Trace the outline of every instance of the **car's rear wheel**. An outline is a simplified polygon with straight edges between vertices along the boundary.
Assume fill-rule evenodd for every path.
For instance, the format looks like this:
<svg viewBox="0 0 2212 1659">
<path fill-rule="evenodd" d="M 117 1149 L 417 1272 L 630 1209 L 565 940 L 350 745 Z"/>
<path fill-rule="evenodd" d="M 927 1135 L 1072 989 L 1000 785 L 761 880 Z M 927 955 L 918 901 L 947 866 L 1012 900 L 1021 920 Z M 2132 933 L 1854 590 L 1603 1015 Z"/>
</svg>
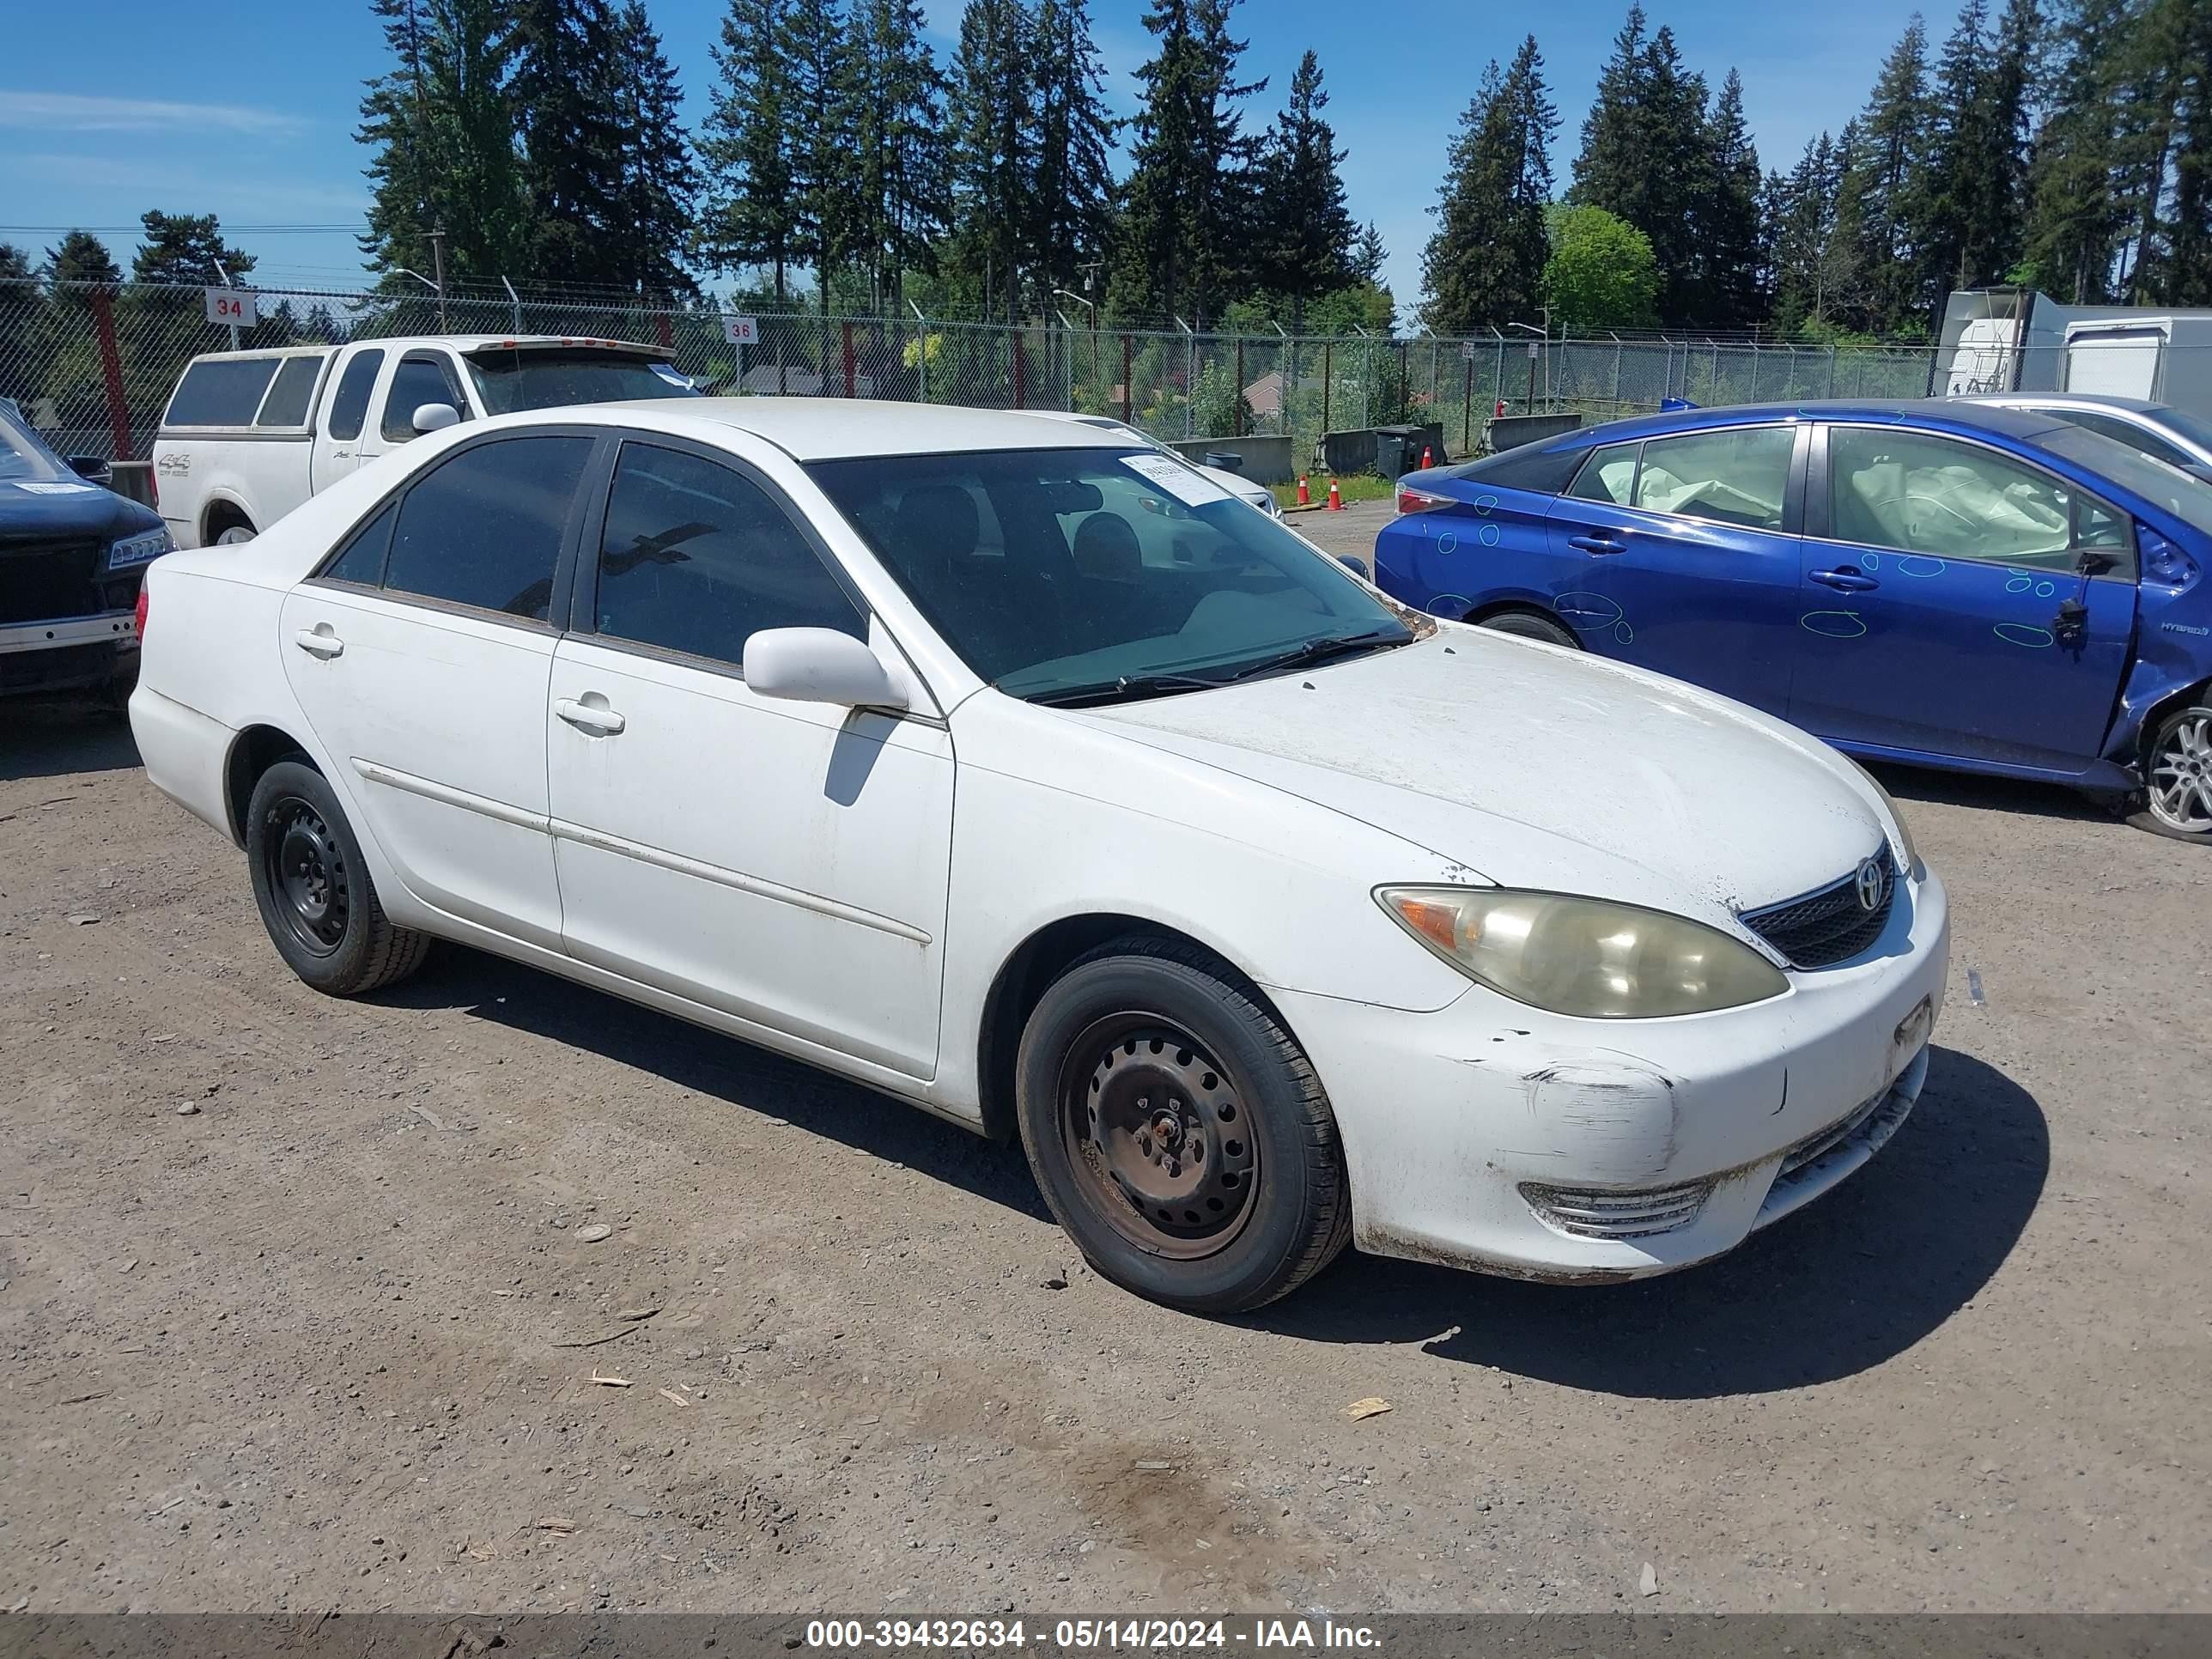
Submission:
<svg viewBox="0 0 2212 1659">
<path fill-rule="evenodd" d="M 252 794 L 246 817 L 246 848 L 254 893 L 265 927 L 279 953 L 304 982 L 329 994 L 352 997 L 401 980 L 419 967 L 431 943 L 428 935 L 392 924 L 384 913 L 357 841 L 328 782 L 311 767 L 296 760 L 278 762 L 263 773 Z"/>
<path fill-rule="evenodd" d="M 1113 942 L 1079 959 L 1045 992 L 1026 1024 L 1018 1060 L 1018 1111 L 1027 1157 L 1049 1206 L 1097 1271 L 1140 1296 L 1194 1313 L 1221 1314 L 1252 1309 L 1287 1293 L 1333 1260 L 1350 1237 L 1350 1198 L 1335 1123 L 1322 1085 L 1298 1045 L 1238 976 L 1201 951 L 1176 942 L 1133 938 Z"/>
<path fill-rule="evenodd" d="M 2143 772 L 2145 785 L 2143 809 L 2130 819 L 2135 825 L 2169 837 L 2212 845 L 2212 705 L 2193 702 L 2163 719 L 2148 746 Z"/>
<path fill-rule="evenodd" d="M 1480 620 L 1478 625 L 1495 631 L 1576 648 L 1580 643 L 1571 631 L 1555 620 L 1534 611 L 1517 610 L 1495 613 Z"/>
</svg>

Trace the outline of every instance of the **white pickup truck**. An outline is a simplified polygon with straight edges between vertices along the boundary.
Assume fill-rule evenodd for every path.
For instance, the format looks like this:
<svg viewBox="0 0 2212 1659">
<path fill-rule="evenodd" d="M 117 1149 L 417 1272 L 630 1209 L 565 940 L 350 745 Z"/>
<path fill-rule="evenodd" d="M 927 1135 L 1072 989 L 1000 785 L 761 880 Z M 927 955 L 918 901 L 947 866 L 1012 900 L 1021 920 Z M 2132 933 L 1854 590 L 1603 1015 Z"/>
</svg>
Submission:
<svg viewBox="0 0 2212 1659">
<path fill-rule="evenodd" d="M 610 340 L 538 337 L 447 336 L 375 339 L 347 344 L 204 355 L 188 364 L 167 407 L 153 453 L 159 511 L 180 548 L 246 540 L 339 478 L 421 434 L 483 416 L 570 404 L 697 395 L 694 383 L 669 363 L 665 348 Z"/>
</svg>

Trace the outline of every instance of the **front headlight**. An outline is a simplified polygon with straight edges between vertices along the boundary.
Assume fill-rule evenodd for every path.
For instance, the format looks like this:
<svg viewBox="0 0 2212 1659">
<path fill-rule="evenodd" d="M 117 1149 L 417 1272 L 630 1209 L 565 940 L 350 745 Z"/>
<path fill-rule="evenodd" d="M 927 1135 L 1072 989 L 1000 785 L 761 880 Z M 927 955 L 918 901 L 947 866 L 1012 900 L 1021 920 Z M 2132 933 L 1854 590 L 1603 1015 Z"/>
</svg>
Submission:
<svg viewBox="0 0 2212 1659">
<path fill-rule="evenodd" d="M 1844 757 L 1875 792 L 1891 819 L 1896 825 L 1905 870 L 1916 880 L 1924 878 L 1925 868 L 1921 860 L 1908 823 L 1889 793 L 1867 769 L 1849 755 Z"/>
<path fill-rule="evenodd" d="M 107 563 L 111 570 L 142 564 L 174 550 L 174 543 L 168 530 L 164 527 L 117 540 L 109 548 Z"/>
<path fill-rule="evenodd" d="M 1375 895 L 1387 912 L 1419 941 L 1476 981 L 1515 1000 L 1558 1013 L 1594 1018 L 1640 1018 L 1710 1012 L 1766 1000 L 1790 988 L 1784 975 L 1750 946 L 1702 923 L 1640 907 L 1565 895 L 1504 890 L 1386 886 Z"/>
</svg>

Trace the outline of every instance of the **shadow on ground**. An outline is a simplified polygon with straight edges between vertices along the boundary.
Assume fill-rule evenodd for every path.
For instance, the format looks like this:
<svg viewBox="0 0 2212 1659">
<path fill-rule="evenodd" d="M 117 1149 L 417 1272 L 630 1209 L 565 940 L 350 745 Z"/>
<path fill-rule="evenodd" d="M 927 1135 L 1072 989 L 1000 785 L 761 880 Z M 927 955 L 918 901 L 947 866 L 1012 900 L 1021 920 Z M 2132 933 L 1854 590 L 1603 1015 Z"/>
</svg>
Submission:
<svg viewBox="0 0 2212 1659">
<path fill-rule="evenodd" d="M 1307 1290 L 1258 1316 L 1255 1323 L 1285 1334 L 1340 1343 L 1421 1343 L 1430 1354 L 1592 1391 L 1644 1398 L 1696 1398 L 1768 1392 L 1833 1381 L 1875 1366 L 1906 1351 L 1970 1301 L 2004 1261 L 2036 1206 L 2049 1172 L 2048 1126 L 2034 1098 L 2001 1073 L 1963 1053 L 1936 1048 L 1921 1103 L 1889 1146 L 1842 1187 L 1716 1262 L 1662 1278 L 1611 1287 L 1553 1288 L 1368 1257 L 1350 1257 Z"/>
<path fill-rule="evenodd" d="M 1050 1221 L 1019 1147 L 989 1142 L 915 1108 L 749 1043 L 501 958 L 448 944 L 439 946 L 422 971 L 376 999 L 396 1006 L 459 1009 L 486 1020 L 593 1054 L 757 1115 L 781 1119 L 807 1132 L 900 1164 L 1028 1217 Z"/>
<path fill-rule="evenodd" d="M 1887 790 L 1902 804 L 1930 803 L 2047 817 L 2119 823 L 2121 815 L 2103 801 L 2059 785 L 1965 773 L 1942 772 L 1876 762 L 1869 767 Z"/>
<path fill-rule="evenodd" d="M 0 782 L 137 767 L 140 762 L 126 719 L 91 701 L 11 699 L 0 705 Z"/>
</svg>

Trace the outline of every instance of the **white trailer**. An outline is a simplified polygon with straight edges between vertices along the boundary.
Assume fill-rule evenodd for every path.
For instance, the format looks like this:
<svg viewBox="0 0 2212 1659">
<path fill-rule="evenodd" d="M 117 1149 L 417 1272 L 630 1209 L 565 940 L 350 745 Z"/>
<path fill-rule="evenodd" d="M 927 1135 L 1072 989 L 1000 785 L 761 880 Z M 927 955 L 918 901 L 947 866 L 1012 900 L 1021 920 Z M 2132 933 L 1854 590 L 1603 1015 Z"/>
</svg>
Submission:
<svg viewBox="0 0 2212 1659">
<path fill-rule="evenodd" d="M 2160 313 L 2132 312 L 2122 316 L 2073 321 L 2066 329 L 2063 389 L 2068 392 L 2141 398 L 2212 416 L 2212 310 Z"/>
</svg>

